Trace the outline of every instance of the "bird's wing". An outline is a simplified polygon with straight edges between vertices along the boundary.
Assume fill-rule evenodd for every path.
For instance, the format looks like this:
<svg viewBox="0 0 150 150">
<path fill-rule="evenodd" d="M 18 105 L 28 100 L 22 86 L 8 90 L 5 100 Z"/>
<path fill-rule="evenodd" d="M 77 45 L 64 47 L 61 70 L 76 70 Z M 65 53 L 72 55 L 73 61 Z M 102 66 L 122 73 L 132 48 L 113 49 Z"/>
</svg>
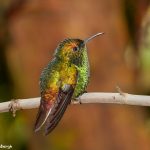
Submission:
<svg viewBox="0 0 150 150">
<path fill-rule="evenodd" d="M 58 96 L 57 92 L 56 92 L 51 89 L 47 90 L 46 92 L 42 93 L 42 95 L 40 105 L 36 119 L 34 130 L 35 132 L 39 131 L 46 121 L 54 106 L 54 104 L 56 100 L 57 94 Z"/>
<path fill-rule="evenodd" d="M 42 96 L 40 105 L 39 110 L 38 112 L 36 121 L 34 131 L 35 129 L 35 132 L 39 131 L 41 128 L 45 123 L 46 121 L 45 135 L 46 135 L 52 131 L 56 126 L 62 117 L 68 105 L 71 101 L 72 96 L 73 96 L 75 85 L 77 83 L 72 83 L 74 84 L 63 84 L 63 86 L 60 86 L 58 90 L 59 91 L 56 91 L 48 90 L 46 94 L 42 94 L 45 96 Z"/>
<path fill-rule="evenodd" d="M 62 117 L 67 107 L 67 106 L 71 101 L 72 96 L 74 91 L 74 86 L 72 85 L 67 84 L 63 86 L 63 87 L 64 88 L 60 87 L 57 95 L 57 93 L 54 94 L 54 93 L 50 95 L 50 93 L 49 92 L 49 97 L 51 97 L 51 101 L 50 99 L 46 100 L 46 99 L 42 97 L 39 109 L 37 116 L 34 131 L 35 129 L 35 132 L 39 131 L 41 128 L 45 123 L 46 121 L 46 126 L 45 133 L 46 135 L 52 131 L 56 126 Z"/>
<path fill-rule="evenodd" d="M 49 115 L 46 123 L 45 134 L 46 135 L 50 133 L 56 126 L 59 122 L 63 115 L 68 105 L 69 104 L 70 104 L 72 96 L 74 91 L 74 87 L 71 85 L 67 84 L 66 83 L 65 88 L 60 88 L 59 91 L 56 102 L 55 103 L 50 114 Z"/>
</svg>

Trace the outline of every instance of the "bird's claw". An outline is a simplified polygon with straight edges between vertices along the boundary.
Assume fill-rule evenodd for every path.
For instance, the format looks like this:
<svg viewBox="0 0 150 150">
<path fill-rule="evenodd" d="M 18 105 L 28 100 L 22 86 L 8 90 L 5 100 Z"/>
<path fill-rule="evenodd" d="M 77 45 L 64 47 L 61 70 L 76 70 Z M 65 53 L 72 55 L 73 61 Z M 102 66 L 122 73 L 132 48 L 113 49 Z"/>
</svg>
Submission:
<svg viewBox="0 0 150 150">
<path fill-rule="evenodd" d="M 73 99 L 71 100 L 71 104 L 82 104 L 80 97 L 76 98 L 78 99 Z"/>
</svg>

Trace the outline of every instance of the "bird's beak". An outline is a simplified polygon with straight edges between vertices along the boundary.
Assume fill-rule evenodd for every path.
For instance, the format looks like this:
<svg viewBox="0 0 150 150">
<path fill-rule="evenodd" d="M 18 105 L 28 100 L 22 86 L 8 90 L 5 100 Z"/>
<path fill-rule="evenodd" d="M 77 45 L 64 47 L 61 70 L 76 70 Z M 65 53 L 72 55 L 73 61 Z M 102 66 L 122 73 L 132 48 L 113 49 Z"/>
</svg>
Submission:
<svg viewBox="0 0 150 150">
<path fill-rule="evenodd" d="M 91 40 L 96 37 L 104 34 L 104 32 L 100 32 L 102 33 L 98 33 L 84 40 L 84 44 L 85 44 Z"/>
</svg>

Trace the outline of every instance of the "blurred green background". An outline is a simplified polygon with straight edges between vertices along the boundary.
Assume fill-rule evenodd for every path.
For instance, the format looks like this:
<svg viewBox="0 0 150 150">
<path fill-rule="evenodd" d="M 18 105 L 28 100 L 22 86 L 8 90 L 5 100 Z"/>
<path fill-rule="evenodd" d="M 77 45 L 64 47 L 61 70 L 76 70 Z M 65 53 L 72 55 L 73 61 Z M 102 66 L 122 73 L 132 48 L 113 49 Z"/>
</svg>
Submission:
<svg viewBox="0 0 150 150">
<path fill-rule="evenodd" d="M 67 37 L 79 38 L 83 39 L 92 35 L 98 32 L 106 32 L 105 36 L 97 38 L 88 44 L 88 49 L 91 68 L 91 76 L 90 83 L 87 90 L 91 92 L 105 91 L 103 92 L 116 92 L 115 85 L 119 85 L 122 90 L 129 93 L 150 95 L 150 5 L 149 0 L 78 0 L 74 1 L 70 0 L 61 1 L 49 0 L 0 0 L 0 102 L 7 101 L 13 98 L 26 98 L 39 96 L 39 77 L 43 68 L 53 56 L 54 50 L 59 42 Z M 55 130 L 49 136 L 43 136 L 42 133 L 34 134 L 33 129 L 34 123 L 37 110 L 29 110 L 19 111 L 14 119 L 10 113 L 0 114 L 0 144 L 7 145 L 12 145 L 13 149 L 18 150 L 38 150 L 42 149 L 47 150 L 118 150 L 150 150 L 150 109 L 146 107 L 125 106 L 108 104 L 89 104 L 87 105 L 69 106 L 63 118 Z"/>
</svg>

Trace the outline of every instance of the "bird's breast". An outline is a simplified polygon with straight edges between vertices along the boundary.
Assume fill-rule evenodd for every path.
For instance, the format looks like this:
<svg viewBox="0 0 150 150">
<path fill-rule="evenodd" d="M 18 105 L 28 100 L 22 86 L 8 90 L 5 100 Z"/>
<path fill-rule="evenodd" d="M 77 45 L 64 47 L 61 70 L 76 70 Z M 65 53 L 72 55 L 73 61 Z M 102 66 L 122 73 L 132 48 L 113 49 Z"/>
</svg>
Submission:
<svg viewBox="0 0 150 150">
<path fill-rule="evenodd" d="M 60 73 L 61 81 L 64 83 L 62 84 L 66 84 L 75 85 L 76 84 L 77 74 L 77 70 L 75 66 L 73 65 L 69 66 L 66 65 L 62 66 L 62 67 L 60 71 Z"/>
</svg>

